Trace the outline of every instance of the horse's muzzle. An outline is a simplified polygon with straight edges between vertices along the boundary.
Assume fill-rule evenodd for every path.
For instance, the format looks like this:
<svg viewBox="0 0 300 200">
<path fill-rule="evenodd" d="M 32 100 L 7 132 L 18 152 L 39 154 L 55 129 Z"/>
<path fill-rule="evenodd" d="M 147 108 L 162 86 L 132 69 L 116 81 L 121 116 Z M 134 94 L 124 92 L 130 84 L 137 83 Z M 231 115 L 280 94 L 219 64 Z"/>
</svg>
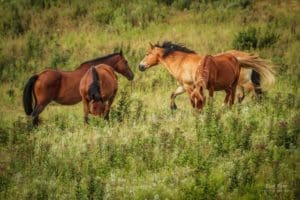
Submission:
<svg viewBox="0 0 300 200">
<path fill-rule="evenodd" d="M 132 80 L 134 79 L 134 73 L 130 73 L 130 75 L 126 78 L 131 81 Z"/>
<path fill-rule="evenodd" d="M 146 69 L 145 65 L 143 64 L 139 64 L 139 70 L 141 71 L 145 71 Z"/>
</svg>

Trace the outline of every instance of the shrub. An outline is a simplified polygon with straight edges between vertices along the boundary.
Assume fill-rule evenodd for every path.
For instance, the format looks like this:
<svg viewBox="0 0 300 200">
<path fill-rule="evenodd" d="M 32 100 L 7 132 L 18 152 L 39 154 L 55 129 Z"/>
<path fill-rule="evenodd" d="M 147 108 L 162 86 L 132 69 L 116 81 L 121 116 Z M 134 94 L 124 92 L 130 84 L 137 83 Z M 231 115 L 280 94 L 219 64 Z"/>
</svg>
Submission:
<svg viewBox="0 0 300 200">
<path fill-rule="evenodd" d="M 30 1 L 26 1 L 26 3 L 22 3 L 26 6 L 29 7 L 35 7 L 45 9 L 47 9 L 51 7 L 51 3 L 56 2 L 55 0 L 54 1 L 50 0 L 28 0 Z"/>
<path fill-rule="evenodd" d="M 228 4 L 227 6 L 228 8 L 235 7 L 239 7 L 243 9 L 248 8 L 246 7 L 250 6 L 253 1 L 254 0 L 234 0 L 233 2 Z"/>
<path fill-rule="evenodd" d="M 123 92 L 120 92 L 121 97 L 120 98 L 117 105 L 116 105 L 114 109 L 113 109 L 111 114 L 113 119 L 118 120 L 116 121 L 120 122 L 124 121 L 125 117 L 128 117 L 130 109 L 129 108 L 131 104 L 131 102 L 126 91 L 121 91 Z"/>
<path fill-rule="evenodd" d="M 269 47 L 276 43 L 279 37 L 280 36 L 273 31 L 275 30 L 273 30 L 269 27 L 265 28 L 267 29 L 261 31 L 260 34 L 260 36 L 258 42 L 258 48 L 264 48 Z"/>
<path fill-rule="evenodd" d="M 50 63 L 50 67 L 56 69 L 58 67 L 62 68 L 61 67 L 65 66 L 70 57 L 70 53 L 66 51 L 67 52 L 58 52 L 56 51 L 53 55 Z"/>
<path fill-rule="evenodd" d="M 0 9 L 0 10 L 2 13 L 0 16 L 0 35 L 4 36 L 7 35 L 11 34 L 15 35 L 19 35 L 23 34 L 26 30 L 26 29 L 22 22 L 23 16 L 21 16 L 20 12 L 18 7 L 13 4 L 9 6 L 8 6 L 5 8 Z"/>
<path fill-rule="evenodd" d="M 112 6 L 114 5 L 107 4 L 109 5 L 100 6 L 102 7 L 98 9 L 94 15 L 95 21 L 100 24 L 108 24 L 114 20 L 114 9 L 116 9 Z"/>
<path fill-rule="evenodd" d="M 75 8 L 73 13 L 72 14 L 72 18 L 75 19 L 79 17 L 85 17 L 87 14 L 87 9 L 84 5 L 80 4 L 77 4 Z"/>
<path fill-rule="evenodd" d="M 247 30 L 241 31 L 236 35 L 235 36 L 233 42 L 233 47 L 240 50 L 248 50 L 257 48 L 264 48 L 269 47 L 276 43 L 279 37 L 279 36 L 275 31 L 274 29 L 269 26 L 265 28 L 261 29 L 257 29 L 253 27 L 248 28 Z"/>
<path fill-rule="evenodd" d="M 182 10 L 187 9 L 189 9 L 192 3 L 192 1 L 190 0 L 176 0 L 172 3 L 172 7 L 173 6 L 178 9 Z"/>
<path fill-rule="evenodd" d="M 31 58 L 39 58 L 42 54 L 42 45 L 41 41 L 37 35 L 29 34 L 27 38 L 26 46 L 25 57 L 26 55 L 25 60 L 29 61 Z"/>
<path fill-rule="evenodd" d="M 256 49 L 258 40 L 257 37 L 257 32 L 256 28 L 252 27 L 251 27 L 247 29 L 247 30 L 239 32 L 237 35 L 235 35 L 233 42 L 233 46 L 235 49 L 242 50 L 248 50 L 252 48 Z"/>
</svg>

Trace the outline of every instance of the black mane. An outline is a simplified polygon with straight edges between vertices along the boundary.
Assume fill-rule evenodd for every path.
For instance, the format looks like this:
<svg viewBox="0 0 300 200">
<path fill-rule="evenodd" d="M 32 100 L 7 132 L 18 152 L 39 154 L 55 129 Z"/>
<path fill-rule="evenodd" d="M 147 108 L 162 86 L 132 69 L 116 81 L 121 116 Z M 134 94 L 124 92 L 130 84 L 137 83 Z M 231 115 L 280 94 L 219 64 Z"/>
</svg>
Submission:
<svg viewBox="0 0 300 200">
<path fill-rule="evenodd" d="M 158 43 L 154 45 L 155 47 L 164 48 L 165 50 L 163 56 L 164 57 L 168 56 L 170 54 L 175 51 L 180 51 L 182 52 L 195 54 L 196 52 L 190 49 L 188 49 L 188 48 L 181 44 L 176 44 L 169 41 L 164 41 L 162 45 L 161 45 Z"/>
<path fill-rule="evenodd" d="M 120 55 L 120 53 L 114 53 L 101 57 L 97 58 L 83 62 L 80 66 L 86 64 L 91 64 L 96 62 L 100 62 L 109 58 L 116 55 Z"/>
</svg>

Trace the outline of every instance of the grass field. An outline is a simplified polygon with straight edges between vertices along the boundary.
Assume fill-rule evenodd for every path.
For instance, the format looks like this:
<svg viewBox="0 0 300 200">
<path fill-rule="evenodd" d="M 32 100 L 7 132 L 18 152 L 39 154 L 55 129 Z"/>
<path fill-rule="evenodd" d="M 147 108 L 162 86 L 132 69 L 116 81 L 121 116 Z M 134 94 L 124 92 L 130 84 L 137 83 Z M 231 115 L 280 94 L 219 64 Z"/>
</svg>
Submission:
<svg viewBox="0 0 300 200">
<path fill-rule="evenodd" d="M 190 199 L 300 199 L 300 153 L 299 149 L 300 117 L 300 68 L 300 5 L 299 1 L 266 0 L 262 1 L 240 0 L 204 0 L 200 1 L 182 0 L 142 1 L 137 0 L 81 1 L 19 0 L 9 1 L 5 0 L 0 2 L 0 173 L 0 199 Z M 192 109 L 186 93 L 177 98 L 178 111 L 171 111 L 169 107 L 171 93 L 176 87 L 176 82 L 161 65 L 141 73 L 137 66 L 144 56 L 150 42 L 155 43 L 166 40 L 181 43 L 201 54 L 213 54 L 232 49 L 237 49 L 258 54 L 263 58 L 271 61 L 276 67 L 276 83 L 268 89 L 263 99 L 259 101 L 248 96 L 242 104 L 235 104 L 231 109 L 221 106 L 225 92 L 217 92 L 213 104 L 207 107 L 200 113 Z M 31 127 L 31 122 L 25 115 L 22 104 L 22 90 L 30 76 L 47 68 L 71 70 L 87 60 L 108 54 L 121 49 L 135 74 L 134 82 L 118 75 L 119 90 L 111 111 L 111 118 L 109 122 L 93 117 L 89 125 L 84 125 L 82 104 L 63 106 L 53 103 L 49 105 L 41 115 L 42 123 L 38 128 Z"/>
</svg>

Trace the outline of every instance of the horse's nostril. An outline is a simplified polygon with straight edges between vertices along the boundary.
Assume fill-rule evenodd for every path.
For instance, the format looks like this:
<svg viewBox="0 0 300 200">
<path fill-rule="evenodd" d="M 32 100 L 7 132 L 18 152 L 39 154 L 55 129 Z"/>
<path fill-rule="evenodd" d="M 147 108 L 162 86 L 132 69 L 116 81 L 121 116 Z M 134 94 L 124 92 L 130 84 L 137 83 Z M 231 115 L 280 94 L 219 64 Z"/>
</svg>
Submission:
<svg viewBox="0 0 300 200">
<path fill-rule="evenodd" d="M 145 71 L 145 65 L 141 64 L 139 64 L 139 70 L 141 71 Z"/>
<path fill-rule="evenodd" d="M 130 74 L 128 79 L 131 80 L 135 79 L 134 78 L 134 74 L 132 73 Z"/>
</svg>

